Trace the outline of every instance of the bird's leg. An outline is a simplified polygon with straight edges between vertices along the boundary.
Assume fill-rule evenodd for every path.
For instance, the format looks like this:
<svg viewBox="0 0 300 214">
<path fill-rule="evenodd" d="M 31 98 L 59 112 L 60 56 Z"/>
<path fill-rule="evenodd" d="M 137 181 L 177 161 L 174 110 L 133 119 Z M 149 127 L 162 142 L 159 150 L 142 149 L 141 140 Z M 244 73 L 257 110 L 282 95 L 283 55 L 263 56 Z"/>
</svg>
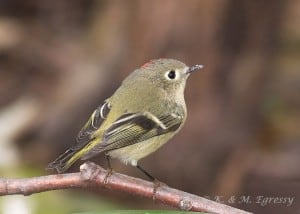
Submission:
<svg viewBox="0 0 300 214">
<path fill-rule="evenodd" d="M 142 172 L 152 181 L 154 185 L 153 190 L 153 195 L 152 197 L 155 202 L 156 198 L 156 194 L 157 190 L 160 186 L 167 185 L 161 182 L 157 179 L 151 175 L 151 174 L 141 167 L 142 166 L 137 165 L 136 167 Z"/>
<path fill-rule="evenodd" d="M 150 180 L 154 182 L 156 180 L 158 180 L 154 177 L 144 169 L 140 166 L 138 164 L 136 167 L 147 176 Z"/>
<path fill-rule="evenodd" d="M 105 154 L 105 155 L 107 162 L 108 170 L 107 168 L 107 173 L 104 179 L 104 184 L 106 185 L 108 182 L 108 178 L 112 175 L 113 171 L 111 165 L 110 156 L 107 154 Z"/>
</svg>

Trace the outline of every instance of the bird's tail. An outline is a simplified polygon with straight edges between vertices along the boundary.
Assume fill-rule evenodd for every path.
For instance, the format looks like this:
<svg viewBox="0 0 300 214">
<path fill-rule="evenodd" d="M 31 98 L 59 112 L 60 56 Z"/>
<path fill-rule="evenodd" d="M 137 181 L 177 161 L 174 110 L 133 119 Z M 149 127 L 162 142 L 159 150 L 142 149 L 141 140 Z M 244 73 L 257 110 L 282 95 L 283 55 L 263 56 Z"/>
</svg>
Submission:
<svg viewBox="0 0 300 214">
<path fill-rule="evenodd" d="M 58 173 L 62 173 L 64 172 L 73 165 L 75 161 L 76 161 L 85 155 L 91 148 L 91 141 L 90 143 L 79 149 L 74 147 L 69 149 L 62 154 L 56 159 L 47 166 L 47 169 L 55 169 Z"/>
<path fill-rule="evenodd" d="M 78 158 L 76 154 L 77 152 L 72 149 L 68 149 L 67 151 L 62 154 L 56 159 L 47 166 L 47 170 L 50 169 L 55 169 L 58 173 L 62 173 L 68 169 Z"/>
</svg>

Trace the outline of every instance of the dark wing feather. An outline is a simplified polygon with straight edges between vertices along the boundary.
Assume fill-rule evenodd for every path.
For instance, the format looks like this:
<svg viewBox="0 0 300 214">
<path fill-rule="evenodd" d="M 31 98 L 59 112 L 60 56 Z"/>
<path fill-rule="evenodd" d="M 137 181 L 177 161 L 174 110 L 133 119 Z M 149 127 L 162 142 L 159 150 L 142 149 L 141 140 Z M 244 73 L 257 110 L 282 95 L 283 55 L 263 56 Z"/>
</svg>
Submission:
<svg viewBox="0 0 300 214">
<path fill-rule="evenodd" d="M 100 152 L 112 150 L 124 147 L 147 140 L 153 137 L 172 131 L 176 131 L 180 126 L 183 121 L 182 117 L 176 114 L 160 115 L 162 116 L 156 117 L 148 112 L 146 113 L 127 113 L 122 116 L 115 121 L 106 131 L 102 142 L 96 146 L 85 155 L 82 159 L 88 159 L 92 157 L 96 154 Z"/>
<path fill-rule="evenodd" d="M 148 138 L 152 137 L 159 134 L 163 132 L 164 129 L 160 126 L 156 124 L 153 120 L 146 116 L 141 114 L 127 114 L 127 120 L 122 119 L 118 120 L 105 132 L 103 142 L 100 146 L 106 150 L 116 149 L 145 140 L 146 133 L 152 132 L 152 136 L 148 136 Z"/>
<path fill-rule="evenodd" d="M 110 104 L 106 101 L 104 104 L 95 109 L 95 110 L 92 114 L 87 122 L 78 134 L 76 140 L 77 142 L 73 148 L 74 150 L 83 148 L 88 142 L 89 142 L 93 139 L 93 135 L 96 130 L 98 130 L 102 123 L 104 121 L 110 110 Z"/>
</svg>

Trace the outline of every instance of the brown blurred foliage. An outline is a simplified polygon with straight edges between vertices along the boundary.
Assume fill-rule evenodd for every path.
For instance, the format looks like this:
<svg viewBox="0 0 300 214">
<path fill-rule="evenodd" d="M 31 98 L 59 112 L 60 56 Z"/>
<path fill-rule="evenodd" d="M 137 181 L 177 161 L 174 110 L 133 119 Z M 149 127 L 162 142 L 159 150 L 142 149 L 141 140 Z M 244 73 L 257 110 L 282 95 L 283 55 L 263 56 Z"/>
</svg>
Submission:
<svg viewBox="0 0 300 214">
<path fill-rule="evenodd" d="M 130 72 L 150 59 L 165 57 L 179 59 L 189 65 L 200 63 L 206 66 L 203 72 L 195 74 L 189 81 L 186 92 L 189 116 L 185 127 L 172 141 L 157 152 L 141 162 L 152 173 L 171 186 L 193 193 L 201 195 L 229 197 L 241 195 L 287 197 L 296 197 L 294 204 L 290 207 L 273 204 L 264 207 L 256 203 L 248 204 L 242 203 L 233 205 L 255 212 L 292 213 L 299 209 L 300 187 L 299 183 L 300 173 L 299 167 L 300 157 L 300 101 L 299 97 L 300 81 L 300 42 L 299 17 L 300 2 L 279 0 L 272 1 L 228 0 L 224 1 L 210 0 L 201 1 L 197 0 L 135 1 L 124 0 L 100 1 L 48 1 L 44 0 L 16 1 L 5 0 L 0 2 L 0 122 L 2 113 L 19 106 L 18 110 L 12 111 L 9 118 L 11 126 L 19 125 L 12 137 L 13 141 L 18 147 L 19 160 L 24 164 L 44 167 L 66 148 L 73 144 L 78 131 L 95 108 L 117 88 L 123 78 Z M 112 163 L 116 170 L 139 176 L 137 171 L 116 161 Z"/>
</svg>

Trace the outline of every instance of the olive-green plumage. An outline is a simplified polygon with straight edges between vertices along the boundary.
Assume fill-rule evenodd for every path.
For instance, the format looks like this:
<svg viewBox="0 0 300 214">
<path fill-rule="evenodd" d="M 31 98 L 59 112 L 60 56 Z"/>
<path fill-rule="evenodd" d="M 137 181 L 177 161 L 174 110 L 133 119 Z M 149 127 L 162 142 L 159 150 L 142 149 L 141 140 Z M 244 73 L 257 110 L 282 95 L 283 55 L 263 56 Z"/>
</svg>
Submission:
<svg viewBox="0 0 300 214">
<path fill-rule="evenodd" d="M 60 172 L 64 172 L 78 159 L 86 160 L 104 151 L 108 156 L 119 159 L 126 164 L 137 166 L 137 161 L 145 157 L 155 151 L 164 144 L 180 130 L 186 119 L 186 106 L 184 98 L 184 91 L 187 79 L 190 73 L 203 67 L 199 65 L 189 67 L 179 61 L 172 59 L 159 59 L 157 60 L 152 60 L 130 74 L 112 96 L 106 100 L 103 105 L 99 106 L 93 113 L 78 135 L 76 144 L 61 155 L 56 160 L 49 164 L 48 168 L 53 168 Z"/>
</svg>

